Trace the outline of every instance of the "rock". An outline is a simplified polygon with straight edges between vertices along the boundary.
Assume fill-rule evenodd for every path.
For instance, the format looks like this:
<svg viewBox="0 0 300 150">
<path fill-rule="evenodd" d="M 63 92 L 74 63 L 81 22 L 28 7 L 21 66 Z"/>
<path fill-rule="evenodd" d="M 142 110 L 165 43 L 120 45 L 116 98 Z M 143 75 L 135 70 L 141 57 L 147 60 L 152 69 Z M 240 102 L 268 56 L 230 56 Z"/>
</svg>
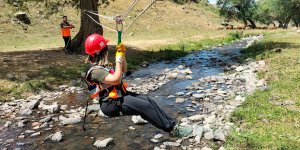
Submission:
<svg viewBox="0 0 300 150">
<path fill-rule="evenodd" d="M 196 124 L 193 128 L 193 136 L 201 135 L 199 136 L 202 137 L 203 131 L 203 126 L 197 125 Z"/>
<path fill-rule="evenodd" d="M 184 92 L 178 92 L 174 94 L 178 96 L 183 96 L 184 94 Z"/>
<path fill-rule="evenodd" d="M 5 143 L 4 141 L 2 145 L 6 145 L 11 144 L 16 141 L 13 139 L 9 139 L 5 141 Z"/>
<path fill-rule="evenodd" d="M 225 148 L 223 146 L 218 149 L 219 150 L 225 150 Z"/>
<path fill-rule="evenodd" d="M 235 69 L 237 72 L 240 72 L 246 69 L 242 66 L 240 66 Z"/>
<path fill-rule="evenodd" d="M 32 125 L 32 127 L 40 126 L 40 123 L 38 122 L 33 122 Z"/>
<path fill-rule="evenodd" d="M 159 139 L 163 137 L 163 134 L 157 134 L 152 138 Z"/>
<path fill-rule="evenodd" d="M 129 128 L 130 130 L 134 130 L 136 129 L 132 126 L 130 126 Z"/>
<path fill-rule="evenodd" d="M 63 105 L 59 108 L 64 111 L 68 108 L 68 105 Z"/>
<path fill-rule="evenodd" d="M 42 123 L 49 122 L 52 118 L 52 116 L 46 116 L 46 117 L 40 120 L 39 122 Z"/>
<path fill-rule="evenodd" d="M 61 121 L 62 125 L 68 125 L 75 124 L 81 122 L 81 117 L 79 116 L 72 117 L 68 118 L 61 116 L 59 116 L 59 120 Z"/>
<path fill-rule="evenodd" d="M 201 150 L 213 150 L 211 148 L 204 146 L 206 147 L 201 148 Z"/>
<path fill-rule="evenodd" d="M 40 103 L 40 101 L 38 100 L 31 100 L 31 101 L 23 105 L 25 106 L 22 107 L 26 108 L 33 109 L 37 108 Z"/>
<path fill-rule="evenodd" d="M 104 140 L 98 140 L 92 145 L 98 148 L 105 148 L 106 147 L 113 142 L 113 138 L 108 138 Z"/>
<path fill-rule="evenodd" d="M 28 108 L 27 108 L 20 110 L 19 114 L 23 116 L 27 116 L 32 114 L 32 110 Z"/>
<path fill-rule="evenodd" d="M 235 97 L 235 100 L 238 101 L 245 101 L 245 97 L 243 97 L 239 95 Z"/>
<path fill-rule="evenodd" d="M 132 120 L 134 124 L 140 125 L 148 123 L 149 122 L 145 120 L 140 116 L 134 116 L 136 115 L 132 116 L 132 119 L 130 120 Z"/>
<path fill-rule="evenodd" d="M 192 94 L 194 95 L 191 95 L 197 99 L 203 99 L 204 98 L 204 94 Z"/>
<path fill-rule="evenodd" d="M 167 98 L 167 99 L 174 98 L 176 97 L 173 95 L 169 95 Z"/>
<path fill-rule="evenodd" d="M 176 98 L 175 102 L 177 103 L 181 103 L 185 102 L 185 99 L 183 98 Z"/>
<path fill-rule="evenodd" d="M 89 105 L 87 109 L 87 112 L 88 114 L 92 112 L 98 112 L 100 109 L 100 104 L 92 104 L 94 105 Z"/>
<path fill-rule="evenodd" d="M 196 135 L 195 138 L 196 143 L 200 143 L 202 136 L 203 135 Z"/>
<path fill-rule="evenodd" d="M 216 122 L 216 116 L 214 115 L 213 115 L 209 116 L 209 117 L 205 119 L 204 124 L 211 124 Z"/>
<path fill-rule="evenodd" d="M 30 137 L 35 137 L 40 135 L 42 133 L 38 132 L 37 132 L 32 134 L 31 133 Z"/>
<path fill-rule="evenodd" d="M 23 133 L 27 134 L 31 134 L 36 132 L 33 130 L 27 130 Z"/>
<path fill-rule="evenodd" d="M 192 115 L 194 116 L 190 116 L 188 119 L 192 121 L 202 121 L 204 117 L 201 115 Z"/>
<path fill-rule="evenodd" d="M 19 134 L 18 139 L 25 139 L 25 135 L 20 135 Z"/>
<path fill-rule="evenodd" d="M 58 142 L 62 141 L 63 137 L 63 132 L 61 131 L 59 131 L 46 137 L 45 140 L 50 140 L 54 142 Z"/>
<path fill-rule="evenodd" d="M 187 75 L 189 75 L 193 73 L 191 70 L 192 69 L 187 68 L 189 69 L 184 70 L 183 72 Z"/>
<path fill-rule="evenodd" d="M 221 141 L 225 141 L 225 136 L 223 130 L 219 129 L 218 128 L 215 132 L 214 130 L 214 139 Z"/>
<path fill-rule="evenodd" d="M 213 131 L 208 131 L 210 132 L 206 132 L 204 135 L 204 137 L 206 140 L 210 140 L 214 138 L 214 134 Z"/>
<path fill-rule="evenodd" d="M 3 126 L 6 128 L 8 128 L 12 123 L 10 121 L 6 121 L 5 125 Z"/>
<path fill-rule="evenodd" d="M 25 144 L 26 143 L 17 142 L 16 145 L 18 147 L 24 146 Z M 16 150 L 16 149 L 15 148 L 15 150 Z"/>
<path fill-rule="evenodd" d="M 180 145 L 180 143 L 174 142 L 163 142 L 164 145 L 167 146 L 179 147 Z"/>
</svg>

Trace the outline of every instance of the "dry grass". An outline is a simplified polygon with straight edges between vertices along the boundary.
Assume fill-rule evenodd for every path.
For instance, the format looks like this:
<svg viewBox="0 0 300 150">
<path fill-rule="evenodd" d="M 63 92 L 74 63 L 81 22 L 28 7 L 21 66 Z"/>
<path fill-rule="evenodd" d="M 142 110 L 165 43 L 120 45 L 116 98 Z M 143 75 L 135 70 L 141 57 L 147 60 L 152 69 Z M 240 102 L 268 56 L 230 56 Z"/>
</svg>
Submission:
<svg viewBox="0 0 300 150">
<path fill-rule="evenodd" d="M 161 45 L 173 43 L 184 40 L 194 40 L 226 36 L 227 32 L 215 30 L 222 20 L 218 15 L 214 13 L 214 9 L 212 6 L 194 5 L 179 5 L 166 1 L 159 1 L 137 21 L 127 33 L 127 34 L 131 33 L 133 36 L 128 36 L 123 40 L 127 44 L 145 49 L 154 45 Z M 27 31 L 24 31 L 21 25 L 13 25 L 10 20 L 10 16 L 14 16 L 13 7 L 3 3 L 3 0 L 0 0 L 0 5 L 3 9 L 0 13 L 0 33 L 0 52 L 9 51 L 30 50 L 49 49 L 62 47 L 64 43 L 60 35 L 60 29 L 59 24 L 61 21 L 61 16 L 65 15 L 69 16 L 70 22 L 74 23 L 77 28 L 71 31 L 75 35 L 80 25 L 79 16 L 80 15 L 79 11 L 69 7 L 65 8 L 58 13 L 53 15 L 48 19 L 41 18 L 37 11 L 43 11 L 43 4 L 30 3 L 31 7 L 28 14 L 32 22 Z M 111 2 L 111 5 L 99 8 L 100 14 L 111 16 L 119 14 L 126 10 L 130 2 L 129 0 L 125 1 L 121 1 Z M 141 10 L 146 5 L 147 1 L 141 1 L 132 12 L 126 20 L 125 26 L 129 24 L 131 21 Z M 113 45 L 116 39 L 115 33 L 105 30 L 104 35 L 111 39 Z M 102 23 L 113 28 L 115 25 L 101 18 Z"/>
</svg>

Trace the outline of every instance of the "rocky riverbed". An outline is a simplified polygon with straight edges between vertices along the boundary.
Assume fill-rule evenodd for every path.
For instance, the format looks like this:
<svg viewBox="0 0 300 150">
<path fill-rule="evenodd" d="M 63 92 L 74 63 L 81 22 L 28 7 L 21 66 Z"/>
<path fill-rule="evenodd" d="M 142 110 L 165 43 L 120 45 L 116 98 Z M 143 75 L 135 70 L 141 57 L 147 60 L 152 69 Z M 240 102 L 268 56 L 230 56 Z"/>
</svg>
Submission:
<svg viewBox="0 0 300 150">
<path fill-rule="evenodd" d="M 240 50 L 250 45 L 254 42 L 261 39 L 261 35 L 253 37 L 245 38 L 226 46 L 221 46 L 205 50 L 192 52 L 188 55 L 175 61 L 152 64 L 135 72 L 125 79 L 132 85 L 127 90 L 144 94 L 146 94 L 155 99 L 157 103 L 167 111 L 171 116 L 176 117 L 181 125 L 192 125 L 194 129 L 193 133 L 189 137 L 181 139 L 171 137 L 167 134 L 154 127 L 138 116 L 110 118 L 106 118 L 99 110 L 99 106 L 97 102 L 91 103 L 88 109 L 89 115 L 86 126 L 87 131 L 82 131 L 82 123 L 87 95 L 83 87 L 76 87 L 64 85 L 58 87 L 56 91 L 50 92 L 42 92 L 38 95 L 32 96 L 25 99 L 13 99 L 9 102 L 4 103 L 0 103 L 0 149 L 88 149 L 97 148 L 118 149 L 208 149 L 223 149 L 222 146 L 231 130 L 233 125 L 228 119 L 233 110 L 240 105 L 245 99 L 246 95 L 258 88 L 264 89 L 267 88 L 264 80 L 257 79 L 256 72 L 266 66 L 265 62 L 261 61 L 255 62 L 250 60 L 240 65 L 237 61 L 240 56 Z"/>
</svg>

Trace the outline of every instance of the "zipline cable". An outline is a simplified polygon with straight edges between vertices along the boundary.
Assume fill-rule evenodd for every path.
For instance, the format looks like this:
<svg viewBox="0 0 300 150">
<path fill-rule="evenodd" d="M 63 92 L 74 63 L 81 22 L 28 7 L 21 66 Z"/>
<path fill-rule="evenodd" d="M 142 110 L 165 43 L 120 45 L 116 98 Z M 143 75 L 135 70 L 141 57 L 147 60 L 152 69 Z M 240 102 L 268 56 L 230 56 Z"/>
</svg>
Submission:
<svg viewBox="0 0 300 150">
<path fill-rule="evenodd" d="M 124 30 L 123 34 L 123 38 L 124 36 L 127 31 L 139 17 L 143 15 L 156 1 L 157 0 L 151 0 L 151 3 L 140 13 L 138 15 L 129 25 L 130 26 L 126 26 L 128 27 Z"/>
<path fill-rule="evenodd" d="M 93 21 L 97 24 L 111 31 L 116 32 L 117 32 L 117 31 L 106 26 L 100 23 L 95 20 L 89 15 L 86 13 L 84 14 L 87 15 L 91 20 L 92 18 L 92 22 Z"/>
</svg>

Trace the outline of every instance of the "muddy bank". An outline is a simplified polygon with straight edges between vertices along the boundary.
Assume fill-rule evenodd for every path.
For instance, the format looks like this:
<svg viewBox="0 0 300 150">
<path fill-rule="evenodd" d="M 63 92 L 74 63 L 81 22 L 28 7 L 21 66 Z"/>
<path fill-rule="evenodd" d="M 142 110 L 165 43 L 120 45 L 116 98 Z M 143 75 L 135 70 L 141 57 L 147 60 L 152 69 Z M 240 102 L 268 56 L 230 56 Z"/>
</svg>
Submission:
<svg viewBox="0 0 300 150">
<path fill-rule="evenodd" d="M 240 65 L 237 61 L 240 55 L 239 51 L 262 37 L 249 37 L 226 46 L 218 47 L 207 50 L 193 52 L 186 56 L 175 61 L 152 64 L 146 68 L 138 70 L 125 79 L 131 84 L 128 90 L 139 93 L 146 94 L 155 99 L 158 104 L 172 116 L 177 118 L 182 125 L 193 125 L 194 131 L 190 137 L 181 139 L 174 138 L 156 128 L 149 124 L 137 125 L 131 120 L 142 121 L 137 118 L 128 117 L 108 118 L 102 117 L 99 111 L 99 106 L 97 103 L 89 105 L 89 110 L 90 114 L 87 122 L 87 132 L 83 131 L 81 126 L 85 100 L 87 95 L 82 87 L 76 87 L 60 86 L 57 91 L 40 93 L 40 95 L 29 97 L 25 100 L 15 100 L 11 102 L 0 104 L 0 114 L 1 118 L 0 125 L 0 147 L 3 149 L 12 149 L 16 148 L 25 149 L 92 149 L 101 146 L 111 149 L 183 149 L 205 148 L 208 149 L 214 144 L 214 148 L 222 148 L 222 144 L 226 141 L 226 137 L 230 132 L 232 125 L 227 119 L 231 112 L 245 100 L 245 96 L 250 93 L 258 87 L 265 88 L 265 84 L 263 80 L 257 80 L 255 72 L 266 65 L 263 61 L 257 62 L 248 62 Z"/>
</svg>

